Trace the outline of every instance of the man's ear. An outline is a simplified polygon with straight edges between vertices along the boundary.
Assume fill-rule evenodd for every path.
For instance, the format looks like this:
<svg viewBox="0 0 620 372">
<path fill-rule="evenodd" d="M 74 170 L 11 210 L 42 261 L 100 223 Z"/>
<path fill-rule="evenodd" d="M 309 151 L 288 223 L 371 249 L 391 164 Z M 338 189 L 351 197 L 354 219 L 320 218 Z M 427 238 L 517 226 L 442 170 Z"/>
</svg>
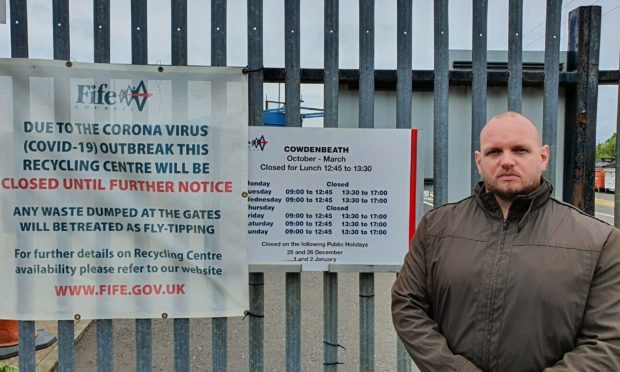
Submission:
<svg viewBox="0 0 620 372">
<path fill-rule="evenodd" d="M 481 165 L 480 167 L 481 159 L 482 155 L 481 155 L 480 151 L 476 151 L 474 152 L 475 160 L 478 170 L 478 172 L 481 176 Z"/>
<path fill-rule="evenodd" d="M 550 153 L 549 152 L 550 150 L 548 145 L 543 145 L 545 146 L 542 146 L 540 151 L 541 163 L 541 168 L 543 171 L 546 170 L 548 162 L 549 162 Z"/>
</svg>

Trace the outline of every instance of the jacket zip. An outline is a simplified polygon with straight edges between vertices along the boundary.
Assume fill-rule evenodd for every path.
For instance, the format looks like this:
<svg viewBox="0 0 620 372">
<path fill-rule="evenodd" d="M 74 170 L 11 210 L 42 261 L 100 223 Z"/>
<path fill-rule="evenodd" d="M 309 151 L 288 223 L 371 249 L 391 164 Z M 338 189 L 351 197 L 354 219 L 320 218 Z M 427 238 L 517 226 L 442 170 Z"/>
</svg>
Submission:
<svg viewBox="0 0 620 372">
<path fill-rule="evenodd" d="M 490 362 L 491 354 L 491 345 L 492 323 L 492 307 L 494 302 L 496 283 L 497 278 L 499 269 L 499 265 L 501 260 L 508 227 L 508 220 L 502 218 L 502 234 L 496 258 L 493 269 L 492 281 L 492 285 L 490 291 L 489 302 L 487 314 L 487 324 L 486 347 L 485 354 L 486 352 L 486 361 L 487 369 L 490 370 L 491 366 L 491 360 Z"/>
</svg>

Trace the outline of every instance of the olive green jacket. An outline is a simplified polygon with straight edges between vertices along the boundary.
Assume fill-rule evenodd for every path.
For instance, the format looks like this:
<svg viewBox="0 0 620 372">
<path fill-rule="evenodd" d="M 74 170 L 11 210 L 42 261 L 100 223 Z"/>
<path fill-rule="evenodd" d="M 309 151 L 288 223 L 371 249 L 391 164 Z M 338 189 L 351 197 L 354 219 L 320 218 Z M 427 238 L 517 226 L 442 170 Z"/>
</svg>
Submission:
<svg viewBox="0 0 620 372">
<path fill-rule="evenodd" d="M 409 353 L 422 371 L 542 371 L 620 371 L 620 234 L 619 230 L 551 197 L 552 186 L 544 180 L 541 187 L 533 193 L 515 198 L 505 221 L 494 196 L 479 185 L 474 195 L 457 203 L 445 205 L 426 214 L 420 223 L 401 271 L 392 289 L 392 310 L 394 326 Z"/>
</svg>

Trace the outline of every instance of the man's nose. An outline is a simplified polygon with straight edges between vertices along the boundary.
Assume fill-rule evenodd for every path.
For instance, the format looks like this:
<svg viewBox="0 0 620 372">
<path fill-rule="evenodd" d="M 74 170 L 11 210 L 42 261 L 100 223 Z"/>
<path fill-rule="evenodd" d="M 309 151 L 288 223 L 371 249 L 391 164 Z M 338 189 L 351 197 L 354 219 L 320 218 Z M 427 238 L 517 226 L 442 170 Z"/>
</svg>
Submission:
<svg viewBox="0 0 620 372">
<path fill-rule="evenodd" d="M 510 153 L 507 153 L 503 154 L 500 160 L 500 165 L 505 168 L 509 168 L 514 166 L 515 164 L 514 158 Z"/>
</svg>

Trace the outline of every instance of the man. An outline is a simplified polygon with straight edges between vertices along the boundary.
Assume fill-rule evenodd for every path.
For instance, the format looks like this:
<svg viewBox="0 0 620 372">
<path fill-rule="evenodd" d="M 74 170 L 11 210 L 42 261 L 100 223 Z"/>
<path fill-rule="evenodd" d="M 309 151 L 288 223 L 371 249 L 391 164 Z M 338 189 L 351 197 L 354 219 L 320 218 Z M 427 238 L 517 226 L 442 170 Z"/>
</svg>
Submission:
<svg viewBox="0 0 620 372">
<path fill-rule="evenodd" d="M 481 181 L 473 196 L 456 203 L 445 205 L 426 214 L 419 225 L 400 274 L 392 289 L 392 313 L 396 331 L 419 368 L 426 371 L 620 371 L 620 231 L 587 215 L 575 208 L 550 197 L 553 186 L 541 177 L 549 159 L 549 147 L 542 145 L 538 132 L 532 122 L 520 114 L 509 112 L 491 118 L 480 134 L 480 150 L 474 153 Z"/>
</svg>

